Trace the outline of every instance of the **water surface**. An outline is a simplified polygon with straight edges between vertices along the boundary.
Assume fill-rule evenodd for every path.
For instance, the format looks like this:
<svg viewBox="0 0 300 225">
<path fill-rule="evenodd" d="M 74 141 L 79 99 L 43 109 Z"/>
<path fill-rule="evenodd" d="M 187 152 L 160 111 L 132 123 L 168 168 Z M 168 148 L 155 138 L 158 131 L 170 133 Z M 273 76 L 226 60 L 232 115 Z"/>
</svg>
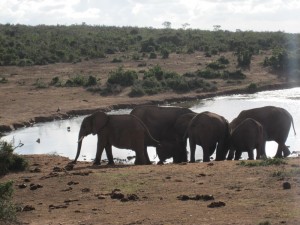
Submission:
<svg viewBox="0 0 300 225">
<path fill-rule="evenodd" d="M 78 134 L 80 126 L 84 116 L 80 116 L 67 120 L 61 120 L 52 122 L 36 124 L 32 127 L 24 128 L 9 133 L 2 138 L 8 141 L 12 141 L 16 147 L 20 142 L 24 144 L 21 148 L 17 148 L 16 152 L 20 154 L 56 154 L 74 159 L 76 154 Z M 212 98 L 203 100 L 182 103 L 177 105 L 188 105 L 195 112 L 209 111 L 214 112 L 223 116 L 229 121 L 235 118 L 242 110 L 270 105 L 281 107 L 289 111 L 293 115 L 296 132 L 300 133 L 300 88 L 294 88 L 290 89 L 273 91 L 266 91 L 253 94 L 232 95 Z M 95 157 L 96 151 L 97 136 L 90 135 L 84 139 L 79 160 L 86 160 L 91 161 Z M 300 150 L 300 141 L 291 129 L 286 143 L 290 148 L 291 152 Z M 135 151 L 113 148 L 113 154 L 115 158 L 125 159 L 135 155 Z M 278 145 L 274 142 L 267 142 L 266 151 L 267 155 L 271 157 L 275 155 Z M 153 161 L 158 161 L 154 148 L 148 147 L 149 158 Z M 129 113 L 131 109 L 111 111 L 110 114 L 122 114 Z M 201 147 L 197 146 L 196 153 L 196 159 L 202 159 L 202 151 Z M 106 159 L 105 151 L 102 158 Z M 242 157 L 248 157 L 244 153 Z"/>
</svg>

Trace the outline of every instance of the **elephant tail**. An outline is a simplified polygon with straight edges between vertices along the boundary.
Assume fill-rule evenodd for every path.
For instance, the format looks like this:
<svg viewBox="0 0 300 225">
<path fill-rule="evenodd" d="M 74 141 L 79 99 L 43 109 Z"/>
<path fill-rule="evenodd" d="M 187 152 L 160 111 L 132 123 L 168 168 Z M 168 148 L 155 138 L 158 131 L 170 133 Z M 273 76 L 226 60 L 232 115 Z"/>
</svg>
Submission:
<svg viewBox="0 0 300 225">
<path fill-rule="evenodd" d="M 296 135 L 296 133 L 294 125 L 293 117 L 291 115 L 291 121 L 294 132 L 294 135 Z"/>
<path fill-rule="evenodd" d="M 199 114 L 196 114 L 190 121 L 188 124 L 188 125 L 183 136 L 183 140 L 186 140 L 188 137 L 188 131 L 192 124 L 195 119 Z"/>
<path fill-rule="evenodd" d="M 143 126 L 147 133 L 147 134 L 151 139 L 153 141 L 157 143 L 157 145 L 160 145 L 160 142 L 153 137 L 150 132 L 148 128 L 140 118 L 132 114 L 130 114 L 130 115 L 139 121 L 142 126 Z"/>
</svg>

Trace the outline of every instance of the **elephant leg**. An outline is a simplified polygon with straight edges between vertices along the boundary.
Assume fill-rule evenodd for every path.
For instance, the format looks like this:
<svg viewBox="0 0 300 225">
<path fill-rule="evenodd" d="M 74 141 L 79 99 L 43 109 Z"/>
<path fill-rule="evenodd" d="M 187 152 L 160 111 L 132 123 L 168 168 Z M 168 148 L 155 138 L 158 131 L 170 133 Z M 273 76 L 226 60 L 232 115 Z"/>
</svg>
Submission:
<svg viewBox="0 0 300 225">
<path fill-rule="evenodd" d="M 114 162 L 112 152 L 112 147 L 113 146 L 109 145 L 104 149 L 106 150 L 106 154 L 108 159 L 108 164 L 110 165 L 114 165 Z"/>
<path fill-rule="evenodd" d="M 239 160 L 241 158 L 242 152 L 243 151 L 235 151 L 235 156 L 234 160 Z"/>
<path fill-rule="evenodd" d="M 144 151 L 143 145 L 139 148 L 133 150 L 136 152 L 136 156 L 135 165 L 143 165 L 147 164 L 147 160 L 145 156 Z"/>
<path fill-rule="evenodd" d="M 227 155 L 227 160 L 232 160 L 234 158 L 235 150 L 234 149 L 230 149 L 229 152 L 228 157 Z"/>
<path fill-rule="evenodd" d="M 254 155 L 253 150 L 248 150 L 248 160 L 254 160 Z"/>
<path fill-rule="evenodd" d="M 146 164 L 148 165 L 152 164 L 149 157 L 147 150 L 147 145 L 144 145 L 144 155 L 146 159 Z"/>
<path fill-rule="evenodd" d="M 208 147 L 202 147 L 203 149 L 203 162 L 210 162 L 210 151 Z"/>
<path fill-rule="evenodd" d="M 189 141 L 190 145 L 190 162 L 193 163 L 195 162 L 195 155 L 196 145 L 192 139 L 190 137 Z"/>
<path fill-rule="evenodd" d="M 104 148 L 105 147 L 101 145 L 100 147 L 100 144 L 97 144 L 97 151 L 95 159 L 93 164 L 96 165 L 101 165 L 101 164 L 100 160 L 101 162 L 101 158 Z"/>
<path fill-rule="evenodd" d="M 222 142 L 221 140 L 218 144 L 216 152 L 216 159 L 214 160 L 218 161 L 225 160 L 225 148 L 223 140 Z"/>
</svg>

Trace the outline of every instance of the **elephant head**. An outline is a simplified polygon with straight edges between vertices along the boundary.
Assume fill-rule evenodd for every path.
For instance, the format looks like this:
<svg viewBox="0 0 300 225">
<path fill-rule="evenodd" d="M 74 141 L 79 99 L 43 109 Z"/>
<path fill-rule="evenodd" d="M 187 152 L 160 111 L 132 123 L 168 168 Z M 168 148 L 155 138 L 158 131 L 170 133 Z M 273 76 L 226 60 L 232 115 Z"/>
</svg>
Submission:
<svg viewBox="0 0 300 225">
<path fill-rule="evenodd" d="M 99 133 L 105 126 L 108 121 L 108 117 L 109 118 L 104 112 L 96 112 L 91 115 L 84 118 L 81 124 L 81 125 L 78 137 L 78 142 L 77 153 L 73 163 L 77 163 L 76 162 L 80 154 L 82 143 L 82 141 L 84 137 L 90 135 L 88 134 L 92 134 L 94 135 Z"/>
</svg>

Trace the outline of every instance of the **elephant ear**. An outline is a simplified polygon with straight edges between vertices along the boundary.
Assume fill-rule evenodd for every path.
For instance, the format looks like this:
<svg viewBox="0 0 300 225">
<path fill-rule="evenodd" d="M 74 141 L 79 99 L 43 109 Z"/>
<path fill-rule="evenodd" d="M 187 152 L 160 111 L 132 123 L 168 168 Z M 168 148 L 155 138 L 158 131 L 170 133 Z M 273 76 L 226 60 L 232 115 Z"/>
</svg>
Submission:
<svg viewBox="0 0 300 225">
<path fill-rule="evenodd" d="M 97 112 L 93 114 L 92 130 L 92 134 L 94 135 L 98 133 L 104 128 L 108 121 L 108 117 L 109 118 L 107 114 L 103 112 Z"/>
</svg>

